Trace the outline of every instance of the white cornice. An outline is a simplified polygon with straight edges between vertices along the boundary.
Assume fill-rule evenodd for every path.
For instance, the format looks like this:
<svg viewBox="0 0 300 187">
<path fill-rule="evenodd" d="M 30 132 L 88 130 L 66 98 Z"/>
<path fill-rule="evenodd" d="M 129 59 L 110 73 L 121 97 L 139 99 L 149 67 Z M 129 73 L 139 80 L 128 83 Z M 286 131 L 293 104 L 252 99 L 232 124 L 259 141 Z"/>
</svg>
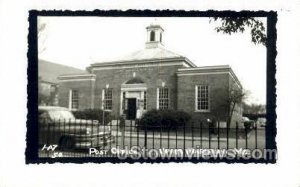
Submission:
<svg viewBox="0 0 300 187">
<path fill-rule="evenodd" d="M 75 81 L 95 81 L 96 79 L 96 75 L 94 74 L 76 74 L 72 75 L 62 75 L 58 77 L 58 79 L 60 82 Z"/>
<path fill-rule="evenodd" d="M 95 79 L 65 79 L 63 80 L 59 80 L 59 82 L 72 82 L 85 81 L 95 81 Z"/>
<path fill-rule="evenodd" d="M 59 78 L 68 78 L 73 77 L 71 78 L 76 77 L 78 77 L 85 78 L 83 77 L 92 78 L 94 77 L 95 79 L 96 75 L 94 74 L 71 74 L 67 75 L 60 75 Z"/>
<path fill-rule="evenodd" d="M 240 82 L 233 72 L 231 71 L 220 71 L 216 72 L 179 72 L 181 73 L 177 72 L 177 76 L 188 76 L 203 75 L 207 75 L 222 74 L 228 74 L 233 78 L 240 88 L 242 88 L 242 86 Z"/>
<path fill-rule="evenodd" d="M 121 69 L 139 68 L 148 67 L 154 67 L 169 66 L 180 65 L 184 66 L 188 64 L 185 62 L 169 62 L 167 63 L 160 63 L 138 64 L 124 65 L 114 66 L 98 67 L 92 67 L 92 71 L 104 70 Z"/>
<path fill-rule="evenodd" d="M 200 67 L 186 68 L 182 68 L 178 69 L 178 72 L 186 71 L 190 71 L 205 70 L 213 70 L 220 69 L 222 70 L 227 69 L 231 69 L 229 65 L 221 65 L 217 66 L 204 66 Z"/>
<path fill-rule="evenodd" d="M 188 59 L 184 57 L 176 57 L 174 58 L 162 58 L 164 59 L 159 58 L 147 59 L 139 60 L 121 61 L 115 61 L 99 63 L 95 63 L 90 66 L 92 69 L 100 67 L 104 67 L 121 66 L 119 65 L 128 66 L 137 65 L 144 64 L 142 65 L 149 64 L 161 63 L 165 62 L 168 63 L 175 62 L 179 62 L 184 61 L 190 67 L 196 67 L 196 65 L 194 64 Z"/>
</svg>

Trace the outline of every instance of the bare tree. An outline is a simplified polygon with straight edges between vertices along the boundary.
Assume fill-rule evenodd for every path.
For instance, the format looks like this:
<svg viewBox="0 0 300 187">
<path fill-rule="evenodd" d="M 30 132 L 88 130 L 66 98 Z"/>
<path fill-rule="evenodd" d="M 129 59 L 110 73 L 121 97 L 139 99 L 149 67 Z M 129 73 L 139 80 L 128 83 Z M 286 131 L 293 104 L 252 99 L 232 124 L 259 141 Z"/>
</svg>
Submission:
<svg viewBox="0 0 300 187">
<path fill-rule="evenodd" d="M 229 93 L 228 102 L 230 107 L 228 119 L 228 124 L 231 124 L 232 119 L 234 112 L 238 112 L 237 109 L 243 107 L 241 106 L 245 98 L 247 97 L 248 93 L 248 92 L 241 88 L 237 88 L 231 87 L 229 91 Z"/>
</svg>

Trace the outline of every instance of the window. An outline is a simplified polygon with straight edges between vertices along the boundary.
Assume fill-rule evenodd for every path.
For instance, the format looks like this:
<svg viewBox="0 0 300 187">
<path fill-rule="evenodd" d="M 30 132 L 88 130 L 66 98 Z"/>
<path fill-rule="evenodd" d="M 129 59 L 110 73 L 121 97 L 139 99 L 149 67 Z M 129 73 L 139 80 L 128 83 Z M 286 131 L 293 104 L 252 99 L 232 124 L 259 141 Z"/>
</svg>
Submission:
<svg viewBox="0 0 300 187">
<path fill-rule="evenodd" d="M 158 105 L 159 103 L 158 108 L 161 109 L 168 109 L 168 104 L 169 100 L 168 93 L 168 88 L 159 88 L 158 91 Z"/>
<path fill-rule="evenodd" d="M 143 104 L 144 102 L 143 109 L 146 110 L 147 110 L 147 93 L 148 92 L 144 91 L 144 100 Z"/>
<path fill-rule="evenodd" d="M 155 33 L 156 32 L 152 31 L 150 33 L 150 41 L 155 41 Z"/>
<path fill-rule="evenodd" d="M 75 109 L 75 110 L 79 108 L 79 94 L 78 90 L 72 90 L 71 93 L 71 109 Z"/>
<path fill-rule="evenodd" d="M 112 88 L 107 88 L 109 89 L 104 89 L 103 92 L 103 109 L 106 110 L 112 110 Z"/>
<path fill-rule="evenodd" d="M 196 111 L 209 111 L 209 89 L 208 85 L 200 85 L 196 86 Z"/>
</svg>

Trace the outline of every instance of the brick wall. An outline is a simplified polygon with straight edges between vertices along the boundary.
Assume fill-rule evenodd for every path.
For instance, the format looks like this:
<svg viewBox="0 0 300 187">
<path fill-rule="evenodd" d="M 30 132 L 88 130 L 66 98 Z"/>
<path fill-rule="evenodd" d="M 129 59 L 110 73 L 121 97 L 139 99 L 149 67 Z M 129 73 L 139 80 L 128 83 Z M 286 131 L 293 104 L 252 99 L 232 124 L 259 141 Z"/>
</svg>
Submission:
<svg viewBox="0 0 300 187">
<path fill-rule="evenodd" d="M 113 106 L 112 114 L 117 116 L 120 115 L 120 111 L 121 85 L 127 81 L 133 78 L 133 72 L 135 72 L 136 77 L 140 77 L 144 81 L 147 86 L 147 108 L 148 110 L 156 108 L 157 88 L 162 86 L 162 82 L 165 82 L 165 87 L 169 88 L 169 108 L 176 109 L 177 100 L 176 93 L 177 88 L 176 79 L 177 79 L 176 74 L 177 69 L 182 67 L 181 65 L 171 66 L 161 66 L 157 65 L 159 66 L 153 67 L 124 68 L 105 70 L 93 70 L 92 73 L 96 74 L 95 91 L 95 108 L 101 108 L 102 104 L 102 91 L 106 86 L 106 84 L 109 84 L 109 88 L 113 89 Z"/>
<path fill-rule="evenodd" d="M 79 109 L 93 108 L 94 102 L 94 94 L 93 96 L 94 88 L 94 81 L 89 80 L 85 80 L 83 81 L 60 81 L 59 84 L 58 94 L 59 100 L 59 106 L 66 107 L 68 108 L 69 106 L 69 90 L 74 89 L 78 90 L 79 92 Z"/>
<path fill-rule="evenodd" d="M 228 97 L 229 75 L 227 74 L 203 74 L 201 75 L 190 75 L 178 76 L 178 80 L 177 84 L 178 88 L 177 93 L 178 91 L 178 97 L 177 104 L 179 110 L 183 110 L 191 114 L 194 120 L 198 121 L 200 120 L 205 122 L 207 118 L 211 119 L 217 119 L 222 121 L 226 121 L 229 111 L 229 106 L 226 101 Z M 195 85 L 209 85 L 210 107 L 210 112 L 203 112 L 195 111 Z"/>
<path fill-rule="evenodd" d="M 162 82 L 165 82 L 165 87 L 169 88 L 169 108 L 174 109 L 183 110 L 191 114 L 194 120 L 200 121 L 205 121 L 209 118 L 226 122 L 228 119 L 230 108 L 228 100 L 229 92 L 231 86 L 238 86 L 235 82 L 236 80 L 231 77 L 229 73 L 221 73 L 184 75 L 176 74 L 181 65 L 172 66 L 164 66 L 146 67 L 109 69 L 102 70 L 100 69 L 93 69 L 91 73 L 96 74 L 96 80 L 92 81 L 88 80 L 84 81 L 68 81 L 60 82 L 59 93 L 59 106 L 69 107 L 69 89 L 75 89 L 79 90 L 79 109 L 90 108 L 101 108 L 102 104 L 102 90 L 105 89 L 107 84 L 113 89 L 112 101 L 112 115 L 116 116 L 116 117 L 120 115 L 121 89 L 121 85 L 133 78 L 133 74 L 143 80 L 147 87 L 147 110 L 155 109 L 157 105 L 157 88 L 162 86 Z M 210 111 L 206 112 L 200 112 L 195 110 L 195 85 L 209 85 L 210 107 Z M 237 109 L 233 114 L 231 127 L 236 121 L 240 121 L 242 116 L 241 110 Z"/>
</svg>

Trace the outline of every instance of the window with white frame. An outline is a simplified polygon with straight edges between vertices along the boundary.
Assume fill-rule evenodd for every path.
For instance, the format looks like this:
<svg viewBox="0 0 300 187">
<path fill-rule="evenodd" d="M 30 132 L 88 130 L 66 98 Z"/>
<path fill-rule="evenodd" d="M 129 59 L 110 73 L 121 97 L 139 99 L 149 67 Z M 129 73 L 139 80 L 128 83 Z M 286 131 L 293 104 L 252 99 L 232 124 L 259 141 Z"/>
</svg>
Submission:
<svg viewBox="0 0 300 187">
<path fill-rule="evenodd" d="M 209 111 L 209 86 L 207 85 L 197 85 L 196 88 L 196 111 Z"/>
<path fill-rule="evenodd" d="M 106 88 L 108 89 L 103 89 L 103 97 L 102 95 L 103 101 L 103 109 L 106 110 L 112 110 L 112 88 Z"/>
<path fill-rule="evenodd" d="M 71 90 L 71 109 L 74 110 L 79 109 L 79 94 L 78 90 Z"/>
<path fill-rule="evenodd" d="M 158 108 L 161 109 L 168 109 L 169 99 L 168 88 L 159 88 L 158 91 Z"/>
</svg>

